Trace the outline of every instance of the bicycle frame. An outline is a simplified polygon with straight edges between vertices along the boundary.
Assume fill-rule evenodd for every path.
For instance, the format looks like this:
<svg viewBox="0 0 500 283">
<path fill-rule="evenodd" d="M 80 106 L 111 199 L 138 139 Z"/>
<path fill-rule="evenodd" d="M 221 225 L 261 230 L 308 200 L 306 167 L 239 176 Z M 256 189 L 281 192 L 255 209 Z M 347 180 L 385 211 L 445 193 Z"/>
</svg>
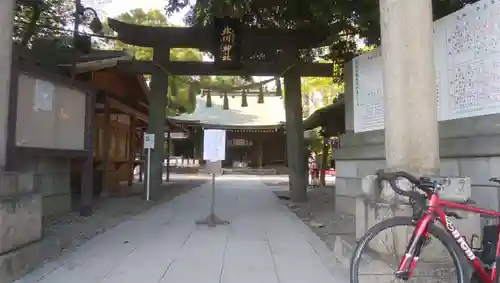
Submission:
<svg viewBox="0 0 500 283">
<path fill-rule="evenodd" d="M 428 225 L 436 220 L 440 222 L 448 233 L 457 243 L 465 256 L 470 262 L 478 275 L 480 282 L 485 283 L 493 283 L 496 277 L 497 266 L 498 262 L 496 262 L 489 275 L 466 241 L 451 220 L 446 214 L 443 208 L 448 208 L 471 212 L 492 217 L 500 217 L 500 212 L 478 208 L 440 199 L 437 193 L 428 195 L 428 207 L 425 214 L 418 220 L 417 224 L 406 250 L 405 254 L 398 267 L 396 274 L 407 278 L 411 277 L 412 272 L 416 265 L 424 239 L 428 234 Z M 500 258 L 500 228 L 496 251 L 496 259 Z"/>
</svg>

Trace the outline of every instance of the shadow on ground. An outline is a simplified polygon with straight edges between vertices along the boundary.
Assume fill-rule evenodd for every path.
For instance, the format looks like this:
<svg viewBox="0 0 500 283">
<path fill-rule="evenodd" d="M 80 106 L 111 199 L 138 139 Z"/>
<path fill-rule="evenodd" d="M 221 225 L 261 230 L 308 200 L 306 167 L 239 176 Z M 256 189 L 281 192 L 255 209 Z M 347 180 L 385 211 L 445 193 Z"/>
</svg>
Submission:
<svg viewBox="0 0 500 283">
<path fill-rule="evenodd" d="M 282 203 L 286 206 L 302 220 L 327 246 L 330 250 L 334 252 L 337 261 L 346 267 L 349 263 L 351 255 L 356 243 L 355 228 L 355 215 L 343 213 L 335 211 L 335 199 L 332 186 L 308 188 L 308 201 L 304 203 L 295 203 L 290 200 L 288 196 L 288 182 L 281 180 L 267 181 L 267 180 L 262 181 L 275 193 Z"/>
<path fill-rule="evenodd" d="M 38 243 L 41 245 L 43 257 L 43 263 L 49 262 L 66 252 L 74 250 L 90 239 L 114 227 L 136 215 L 143 213 L 160 204 L 164 203 L 201 185 L 207 180 L 197 178 L 187 179 L 176 180 L 164 185 L 158 198 L 149 202 L 144 200 L 140 193 L 133 193 L 126 196 L 114 197 L 103 197 L 95 201 L 93 209 L 93 216 L 86 218 L 80 217 L 77 212 L 54 216 L 45 217 L 43 223 L 44 232 L 43 239 Z M 133 191 L 140 192 L 141 184 L 135 184 Z"/>
</svg>

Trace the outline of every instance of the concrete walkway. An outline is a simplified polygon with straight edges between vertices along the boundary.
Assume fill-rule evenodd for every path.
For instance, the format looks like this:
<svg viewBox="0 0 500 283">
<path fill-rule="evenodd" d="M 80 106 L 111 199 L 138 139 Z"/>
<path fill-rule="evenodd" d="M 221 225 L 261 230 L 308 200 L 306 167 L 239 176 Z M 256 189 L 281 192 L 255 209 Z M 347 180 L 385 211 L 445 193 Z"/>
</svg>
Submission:
<svg viewBox="0 0 500 283">
<path fill-rule="evenodd" d="M 66 254 L 56 261 L 47 264 L 17 282 L 22 283 L 42 282 L 47 283 L 138 283 L 156 283 L 160 282 L 177 283 L 263 283 L 348 282 L 346 270 L 337 266 L 333 255 L 322 241 L 290 211 L 279 203 L 276 197 L 257 177 L 239 176 L 230 176 L 217 178 L 217 198 L 216 213 L 220 218 L 231 221 L 231 225 L 212 228 L 195 225 L 195 220 L 203 219 L 208 213 L 210 204 L 210 185 L 207 184 L 121 224 L 115 228 L 90 240 L 75 252 Z"/>
</svg>

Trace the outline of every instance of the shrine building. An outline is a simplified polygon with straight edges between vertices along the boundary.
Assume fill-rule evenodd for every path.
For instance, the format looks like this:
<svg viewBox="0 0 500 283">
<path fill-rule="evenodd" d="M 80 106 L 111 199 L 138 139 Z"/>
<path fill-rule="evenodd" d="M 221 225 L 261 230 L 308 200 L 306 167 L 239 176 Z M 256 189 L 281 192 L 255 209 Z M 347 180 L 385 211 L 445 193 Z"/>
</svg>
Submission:
<svg viewBox="0 0 500 283">
<path fill-rule="evenodd" d="M 237 169 L 265 169 L 275 171 L 286 167 L 286 138 L 284 126 L 286 117 L 283 98 L 275 93 L 267 92 L 262 93 L 249 91 L 242 96 L 241 91 L 223 94 L 204 90 L 196 99 L 196 107 L 195 112 L 167 118 L 172 122 L 189 131 L 189 139 L 173 139 L 173 156 L 181 156 L 185 158 L 194 158 L 198 164 L 202 163 L 203 157 L 203 129 L 226 129 L 226 158 L 223 162 L 223 166 L 226 170 Z"/>
</svg>

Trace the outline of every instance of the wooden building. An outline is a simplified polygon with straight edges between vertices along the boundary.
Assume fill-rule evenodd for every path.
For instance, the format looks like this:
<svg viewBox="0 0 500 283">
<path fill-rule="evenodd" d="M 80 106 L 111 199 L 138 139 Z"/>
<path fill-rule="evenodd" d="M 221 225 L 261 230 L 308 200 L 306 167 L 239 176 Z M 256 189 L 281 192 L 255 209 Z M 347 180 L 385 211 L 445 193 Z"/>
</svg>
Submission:
<svg viewBox="0 0 500 283">
<path fill-rule="evenodd" d="M 248 93 L 246 107 L 242 101 L 241 93 L 227 93 L 227 109 L 224 109 L 224 94 L 212 93 L 210 97 L 211 107 L 207 103 L 207 95 L 199 95 L 196 100 L 196 108 L 193 113 L 167 118 L 185 129 L 189 129 L 190 135 L 188 139 L 173 140 L 173 155 L 186 157 L 201 161 L 203 157 L 203 128 L 225 129 L 227 133 L 226 150 L 226 159 L 223 163 L 223 168 L 250 168 L 254 169 L 271 168 L 283 168 L 286 164 L 286 138 L 284 126 L 285 119 L 285 111 L 283 98 L 273 93 L 265 93 L 263 103 L 259 103 L 258 93 Z"/>
<path fill-rule="evenodd" d="M 99 195 L 103 189 L 110 194 L 123 193 L 119 190 L 126 190 L 126 185 L 132 185 L 134 175 L 133 170 L 136 163 L 136 153 L 140 151 L 143 129 L 147 126 L 148 104 L 147 95 L 149 88 L 145 80 L 144 76 L 131 74 L 120 71 L 117 65 L 119 61 L 132 60 L 132 57 L 123 52 L 106 51 L 87 56 L 87 60 L 83 60 L 77 64 L 77 79 L 86 83 L 97 91 L 96 99 L 95 120 L 93 139 L 94 175 L 94 194 Z M 73 171 L 78 171 L 79 164 L 73 164 Z"/>
</svg>

